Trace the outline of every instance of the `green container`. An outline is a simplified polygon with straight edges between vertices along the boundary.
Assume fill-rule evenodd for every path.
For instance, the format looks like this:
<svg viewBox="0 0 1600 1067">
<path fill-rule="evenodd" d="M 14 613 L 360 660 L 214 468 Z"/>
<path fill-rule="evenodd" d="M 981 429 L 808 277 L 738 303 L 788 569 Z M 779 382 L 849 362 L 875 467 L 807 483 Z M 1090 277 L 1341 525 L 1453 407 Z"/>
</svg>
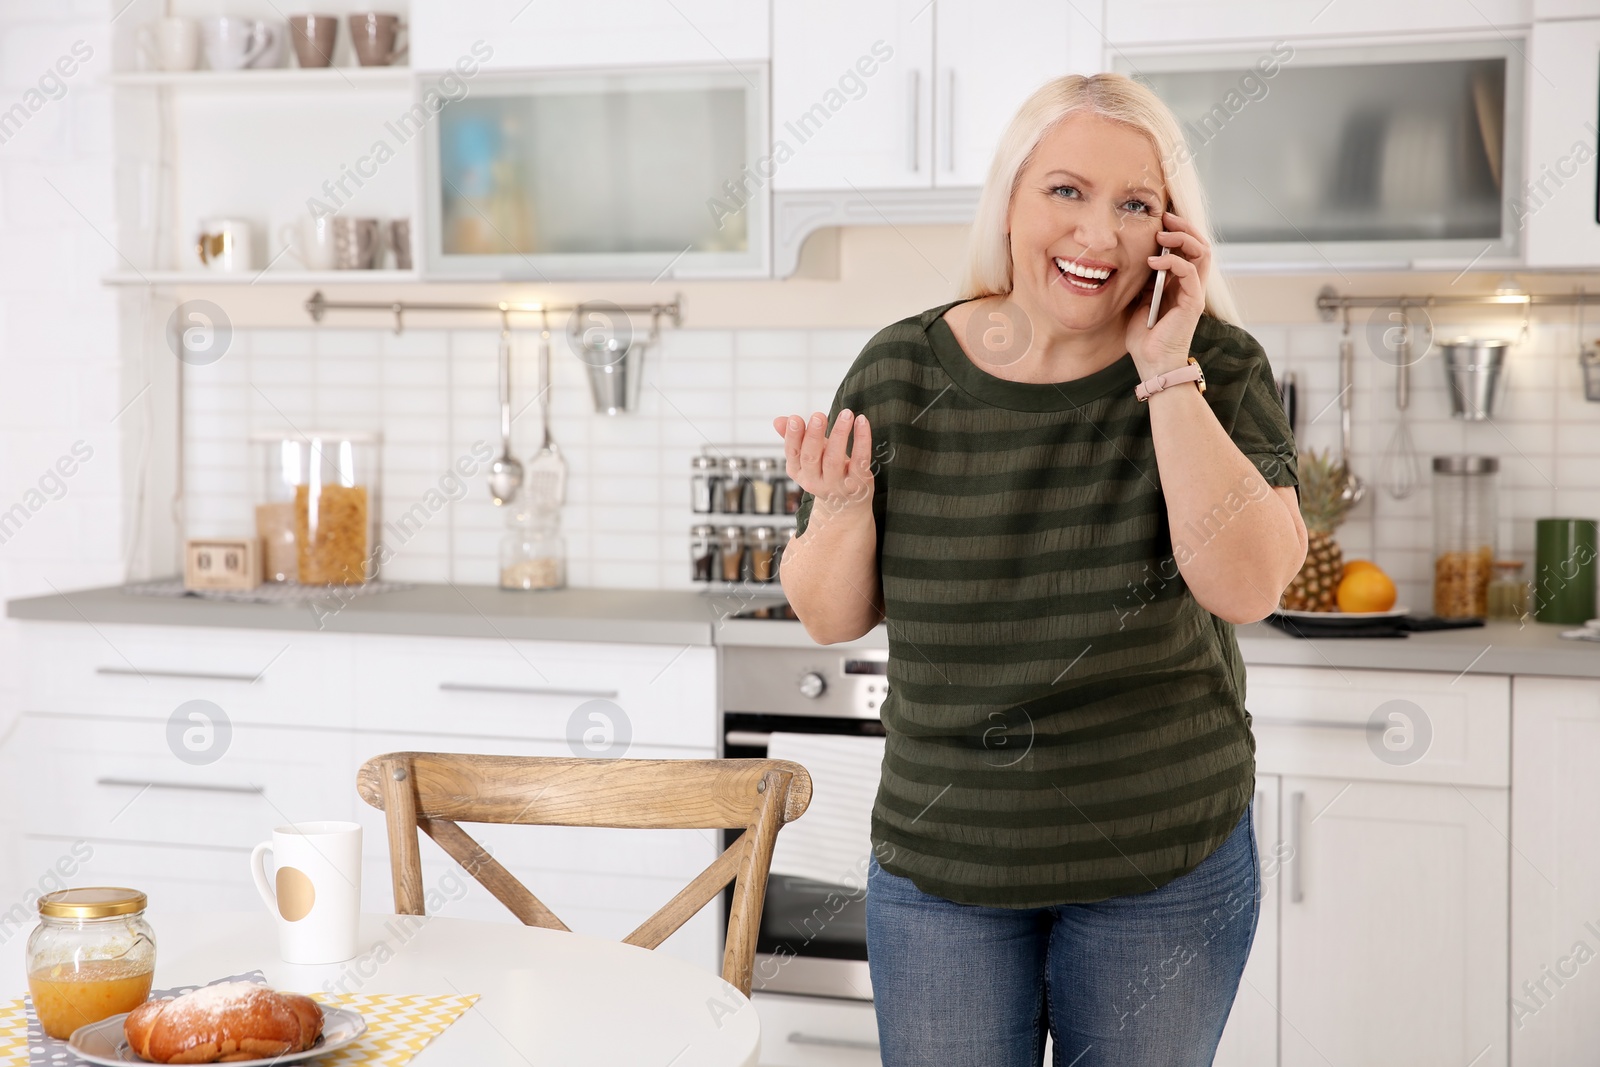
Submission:
<svg viewBox="0 0 1600 1067">
<path fill-rule="evenodd" d="M 1562 518 L 1541 518 L 1536 521 L 1536 556 L 1532 595 L 1535 619 L 1541 623 L 1582 624 L 1596 616 L 1597 522 L 1592 519 Z"/>
</svg>

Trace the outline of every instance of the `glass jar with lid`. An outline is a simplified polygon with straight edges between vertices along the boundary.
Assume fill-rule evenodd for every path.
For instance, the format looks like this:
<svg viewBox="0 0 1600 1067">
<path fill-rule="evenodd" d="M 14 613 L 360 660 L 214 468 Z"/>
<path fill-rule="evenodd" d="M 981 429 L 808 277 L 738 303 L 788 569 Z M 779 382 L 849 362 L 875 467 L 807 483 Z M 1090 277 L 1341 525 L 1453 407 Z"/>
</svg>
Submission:
<svg viewBox="0 0 1600 1067">
<path fill-rule="evenodd" d="M 739 582 L 743 575 L 745 540 L 745 532 L 743 527 L 738 525 L 727 525 L 719 528 L 719 543 L 720 577 L 724 582 Z"/>
<path fill-rule="evenodd" d="M 782 502 L 779 493 L 781 486 L 781 467 L 776 459 L 769 457 L 758 457 L 751 463 L 750 490 L 750 512 L 757 514 L 769 515 L 775 513 L 775 508 L 781 508 Z"/>
<path fill-rule="evenodd" d="M 691 458 L 692 477 L 691 486 L 691 507 L 693 512 L 702 514 L 715 512 L 719 490 L 718 461 L 711 456 L 699 455 Z"/>
<path fill-rule="evenodd" d="M 316 431 L 302 434 L 259 435 L 254 438 L 257 476 L 257 533 L 262 539 L 267 580 L 320 585 L 356 585 L 377 577 L 379 567 L 376 543 L 381 441 L 376 433 Z M 401 533 L 415 534 L 430 516 L 408 513 L 397 522 Z M 294 555 L 292 574 L 288 564 L 290 550 Z"/>
<path fill-rule="evenodd" d="M 147 898 L 143 892 L 123 887 L 84 887 L 48 893 L 38 901 L 40 922 L 28 939 L 25 953 L 28 984 L 36 1015 L 47 1036 L 64 1040 L 80 1027 L 134 1009 L 148 999 L 154 972 L 156 947 L 154 933 L 144 917 Z"/>
<path fill-rule="evenodd" d="M 742 513 L 745 509 L 744 500 L 747 482 L 746 476 L 747 464 L 744 458 L 736 456 L 728 456 L 723 460 L 720 484 L 720 509 L 723 513 L 732 514 Z"/>
<path fill-rule="evenodd" d="M 560 512 L 532 507 L 522 507 L 509 512 L 507 530 L 502 540 L 500 556 L 500 586 L 505 589 L 524 590 L 558 589 L 565 587 L 565 541 L 560 529 Z"/>
<path fill-rule="evenodd" d="M 697 582 L 710 582 L 714 580 L 715 574 L 717 551 L 716 529 L 708 524 L 700 524 L 691 527 L 690 535 L 691 539 L 690 548 L 693 580 Z"/>
<path fill-rule="evenodd" d="M 1446 618 L 1485 618 L 1488 613 L 1488 588 L 1496 547 L 1498 519 L 1498 458 L 1490 456 L 1454 455 L 1433 458 L 1434 559 L 1434 614 Z"/>
<path fill-rule="evenodd" d="M 758 582 L 771 582 L 774 577 L 774 555 L 777 543 L 777 538 L 774 526 L 755 526 L 746 533 L 749 549 L 751 578 Z"/>
<path fill-rule="evenodd" d="M 1530 608 L 1530 583 L 1523 574 L 1524 564 L 1521 560 L 1502 559 L 1493 562 L 1493 573 L 1487 591 L 1488 618 L 1521 621 L 1528 615 Z"/>
</svg>

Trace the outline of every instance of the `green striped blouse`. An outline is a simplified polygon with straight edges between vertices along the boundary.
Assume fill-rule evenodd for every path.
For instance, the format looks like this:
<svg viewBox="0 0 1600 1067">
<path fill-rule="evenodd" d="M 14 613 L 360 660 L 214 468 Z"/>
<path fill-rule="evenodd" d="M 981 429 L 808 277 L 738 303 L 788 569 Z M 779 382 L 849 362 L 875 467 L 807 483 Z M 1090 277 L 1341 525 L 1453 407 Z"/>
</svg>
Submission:
<svg viewBox="0 0 1600 1067">
<path fill-rule="evenodd" d="M 1147 406 L 1132 395 L 1139 377 L 1131 355 L 1083 378 L 1056 384 L 1013 383 L 982 371 L 966 356 L 943 319 L 949 304 L 888 326 L 870 341 L 846 375 L 832 406 L 867 414 L 873 428 L 878 554 L 889 642 L 889 696 L 880 709 L 888 741 L 872 818 L 872 844 L 881 865 L 927 892 L 956 902 L 1019 908 L 1092 901 L 1151 890 L 1191 870 L 1222 843 L 1242 815 L 1254 789 L 1254 745 L 1234 627 L 1197 604 L 1176 567 L 1250 502 L 1243 489 L 1220 503 L 1199 526 L 1169 529 Z M 1243 329 L 1203 316 L 1191 347 L 1207 378 L 1205 398 L 1233 441 L 1273 486 L 1298 486 L 1295 445 L 1262 348 Z M 807 493 L 797 519 L 804 531 L 815 502 Z"/>
</svg>

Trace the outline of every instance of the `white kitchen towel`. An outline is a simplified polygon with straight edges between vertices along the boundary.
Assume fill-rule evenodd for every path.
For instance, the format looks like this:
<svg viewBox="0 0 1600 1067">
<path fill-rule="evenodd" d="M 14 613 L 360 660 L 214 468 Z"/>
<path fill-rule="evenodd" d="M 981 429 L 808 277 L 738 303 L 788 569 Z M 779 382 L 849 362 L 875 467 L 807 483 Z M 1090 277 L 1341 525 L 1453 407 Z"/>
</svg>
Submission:
<svg viewBox="0 0 1600 1067">
<path fill-rule="evenodd" d="M 879 782 L 885 742 L 883 738 L 774 732 L 768 744 L 768 758 L 796 761 L 806 768 L 812 778 L 813 796 L 807 811 L 796 821 L 783 827 L 778 835 L 771 866 L 772 874 L 795 875 L 826 883 L 858 887 L 864 884 L 870 847 L 870 817 Z"/>
</svg>

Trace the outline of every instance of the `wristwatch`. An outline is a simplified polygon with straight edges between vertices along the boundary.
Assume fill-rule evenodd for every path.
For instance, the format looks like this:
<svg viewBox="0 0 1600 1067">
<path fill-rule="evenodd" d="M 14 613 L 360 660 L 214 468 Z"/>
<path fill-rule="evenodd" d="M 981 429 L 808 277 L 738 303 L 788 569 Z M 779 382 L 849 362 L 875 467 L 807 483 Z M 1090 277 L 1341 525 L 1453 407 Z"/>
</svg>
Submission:
<svg viewBox="0 0 1600 1067">
<path fill-rule="evenodd" d="M 1190 354 L 1184 367 L 1155 376 L 1137 385 L 1135 391 L 1136 398 L 1141 402 L 1146 402 L 1152 394 L 1159 392 L 1171 386 L 1191 381 L 1195 382 L 1200 393 L 1205 393 L 1206 385 L 1202 368 L 1195 357 Z"/>
</svg>

